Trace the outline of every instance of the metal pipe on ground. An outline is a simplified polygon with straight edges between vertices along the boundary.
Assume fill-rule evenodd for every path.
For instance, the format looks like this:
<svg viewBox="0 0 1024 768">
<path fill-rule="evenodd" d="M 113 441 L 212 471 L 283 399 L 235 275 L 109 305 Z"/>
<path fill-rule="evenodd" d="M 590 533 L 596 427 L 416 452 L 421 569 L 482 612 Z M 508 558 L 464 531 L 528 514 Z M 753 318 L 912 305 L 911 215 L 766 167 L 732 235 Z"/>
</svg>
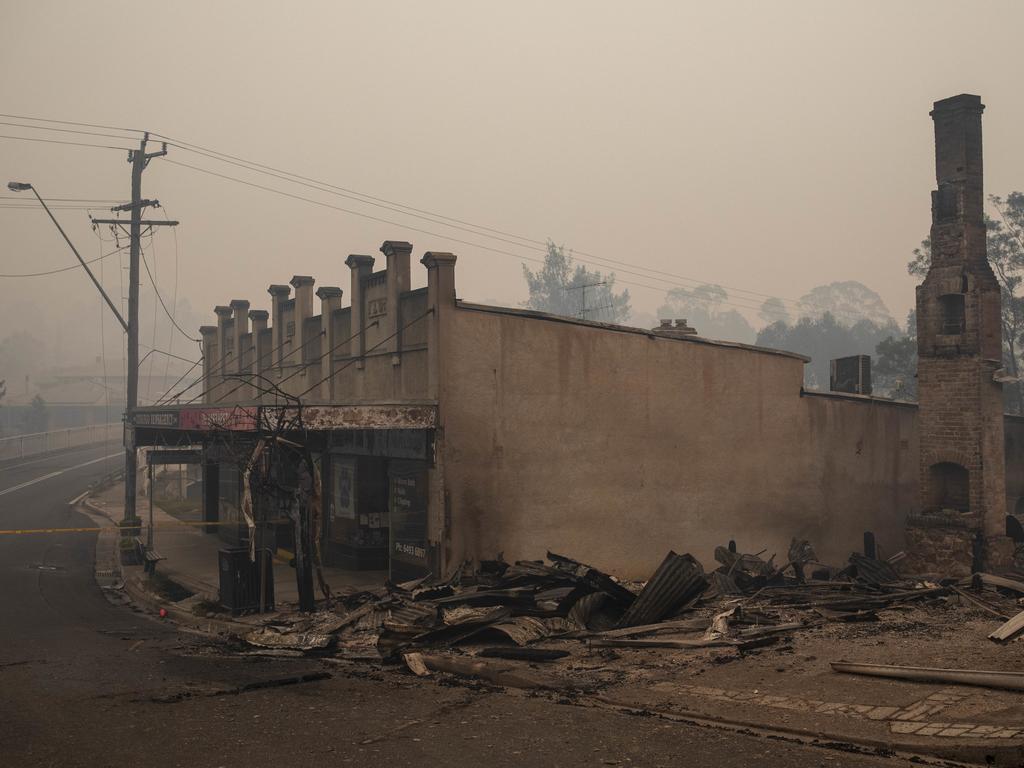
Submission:
<svg viewBox="0 0 1024 768">
<path fill-rule="evenodd" d="M 921 682 L 964 685 L 1011 690 L 1024 690 L 1024 673 L 1006 672 L 982 670 L 964 670 L 856 663 L 840 661 L 830 663 L 833 670 L 838 672 Z"/>
</svg>

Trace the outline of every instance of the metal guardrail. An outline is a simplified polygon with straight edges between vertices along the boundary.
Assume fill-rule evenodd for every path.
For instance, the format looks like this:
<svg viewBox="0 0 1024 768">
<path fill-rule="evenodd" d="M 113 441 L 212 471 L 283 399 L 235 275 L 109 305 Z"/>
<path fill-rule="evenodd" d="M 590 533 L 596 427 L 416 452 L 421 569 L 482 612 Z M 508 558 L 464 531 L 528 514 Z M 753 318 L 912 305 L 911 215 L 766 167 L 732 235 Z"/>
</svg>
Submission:
<svg viewBox="0 0 1024 768">
<path fill-rule="evenodd" d="M 39 454 L 103 442 L 121 441 L 123 433 L 123 422 L 112 423 L 71 428 L 46 432 L 18 435 L 0 438 L 0 461 L 23 458 Z"/>
</svg>

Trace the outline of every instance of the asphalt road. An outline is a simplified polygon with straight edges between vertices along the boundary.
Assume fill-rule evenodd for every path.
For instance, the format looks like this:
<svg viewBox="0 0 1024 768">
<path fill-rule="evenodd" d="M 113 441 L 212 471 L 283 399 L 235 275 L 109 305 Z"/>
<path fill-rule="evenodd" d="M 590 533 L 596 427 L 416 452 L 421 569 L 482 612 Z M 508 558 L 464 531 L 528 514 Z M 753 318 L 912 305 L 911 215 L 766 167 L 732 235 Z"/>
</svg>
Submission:
<svg viewBox="0 0 1024 768">
<path fill-rule="evenodd" d="M 317 661 L 226 657 L 202 639 L 108 601 L 94 580 L 95 533 L 0 535 L 0 766 L 326 766 L 354 764 L 400 766 L 677 766 L 699 761 L 700 765 L 827 766 L 893 766 L 900 761 L 831 750 L 577 706 L 523 693 L 407 678 L 366 667 L 330 667 L 330 679 L 239 692 L 239 686 L 326 671 Z M 69 509 L 68 502 L 119 462 L 116 445 L 96 447 L 0 467 L 0 530 L 92 526 L 90 519 Z"/>
</svg>

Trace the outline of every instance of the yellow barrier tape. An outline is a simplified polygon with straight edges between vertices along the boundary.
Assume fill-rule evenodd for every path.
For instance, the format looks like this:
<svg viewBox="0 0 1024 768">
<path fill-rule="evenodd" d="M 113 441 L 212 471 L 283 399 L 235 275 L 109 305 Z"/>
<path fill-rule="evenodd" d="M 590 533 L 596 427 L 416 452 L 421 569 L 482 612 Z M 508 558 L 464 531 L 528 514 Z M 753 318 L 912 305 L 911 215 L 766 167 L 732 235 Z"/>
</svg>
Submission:
<svg viewBox="0 0 1024 768">
<path fill-rule="evenodd" d="M 93 533 L 106 530 L 121 531 L 117 526 L 90 527 L 42 528 L 32 529 L 0 529 L 0 535 L 46 534 L 69 533 Z M 154 530 L 165 529 L 213 526 L 239 526 L 244 524 L 238 521 L 216 521 L 212 522 L 198 521 L 177 521 L 173 522 L 153 523 Z M 257 525 L 285 524 L 293 522 L 289 519 L 285 518 L 276 520 L 262 521 L 257 521 Z M 144 523 L 137 527 L 144 531 L 149 529 L 149 525 Z"/>
</svg>

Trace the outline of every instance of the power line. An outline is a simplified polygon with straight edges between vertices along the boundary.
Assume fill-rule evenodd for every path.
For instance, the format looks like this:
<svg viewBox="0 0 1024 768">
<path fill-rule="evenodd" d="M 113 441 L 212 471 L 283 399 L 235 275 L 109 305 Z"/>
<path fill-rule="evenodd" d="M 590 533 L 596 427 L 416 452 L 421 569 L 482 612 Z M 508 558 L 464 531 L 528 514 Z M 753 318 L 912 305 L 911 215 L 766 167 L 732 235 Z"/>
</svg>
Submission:
<svg viewBox="0 0 1024 768">
<path fill-rule="evenodd" d="M 526 244 L 544 245 L 543 241 L 507 232 L 367 194 L 290 172 L 157 133 L 152 133 L 181 149 L 252 171 L 311 188 L 321 192 L 338 195 L 361 203 L 384 208 L 405 216 L 412 216 L 437 224 L 508 243 L 516 247 L 543 250 Z M 286 192 L 175 161 L 168 161 L 191 169 L 322 206 L 422 233 L 498 253 L 536 262 L 540 260 L 406 225 Z M 603 257 L 577 249 L 573 254 L 604 263 L 592 264 L 606 269 L 613 268 L 644 279 L 657 280 L 656 274 L 697 285 L 708 285 L 707 281 Z M 857 318 L 862 316 L 855 313 L 846 313 L 802 300 L 790 299 L 731 286 L 715 284 L 744 295 L 720 303 L 751 311 L 764 311 L 763 306 L 740 303 L 773 298 L 792 305 L 797 313 L 809 307 Z M 80 122 L 0 114 L 7 117 L 68 125 L 91 127 L 130 132 L 142 132 L 138 129 L 121 128 Z M 651 290 L 664 290 L 660 287 L 621 279 L 620 282 Z M 676 283 L 675 287 L 691 289 L 695 286 Z M 644 272 L 635 272 L 621 267 L 634 266 Z M 54 130 L 43 126 L 24 126 L 47 130 Z M 515 238 L 519 243 L 505 238 Z"/>
<path fill-rule="evenodd" d="M 523 260 L 544 264 L 544 259 L 529 256 L 412 226 L 396 221 L 376 216 L 282 190 L 242 179 L 178 161 L 167 159 L 166 163 L 183 167 L 202 173 L 282 196 L 378 222 L 388 224 L 435 237 Z M 653 285 L 620 278 L 616 275 L 616 282 L 660 292 L 665 292 L 664 285 L 690 289 L 691 286 L 662 281 L 663 285 Z M 760 311 L 762 307 L 730 301 L 717 302 L 745 310 Z M 650 280 L 660 280 L 650 275 L 645 275 L 624 270 L 628 274 L 632 274 Z M 736 301 L 743 301 L 742 296 Z"/>
<path fill-rule="evenodd" d="M 186 338 L 191 341 L 199 343 L 201 340 L 197 338 L 189 336 L 178 324 L 168 309 L 164 300 L 157 287 L 144 253 L 140 247 L 140 254 L 147 273 L 149 276 L 155 294 L 166 315 L 176 329 Z"/>
<path fill-rule="evenodd" d="M 174 271 L 174 287 L 172 297 L 172 307 L 176 316 L 178 296 L 179 264 L 179 245 L 177 235 L 177 228 L 173 226 L 172 231 L 174 239 L 175 250 Z M 173 343 L 174 335 L 172 331 L 169 335 L 168 344 L 169 350 L 173 348 Z M 165 381 L 169 374 L 170 357 L 168 357 L 165 366 Z M 164 208 L 165 213 L 169 218 L 172 214 Z"/>
<path fill-rule="evenodd" d="M 0 125 L 47 131 L 102 137 L 123 140 L 130 138 L 124 136 L 113 134 L 62 128 L 31 125 L 30 124 L 0 121 Z"/>
<path fill-rule="evenodd" d="M 42 272 L 13 274 L 0 274 L 0 278 L 20 278 L 35 277 L 51 275 L 75 269 L 82 268 L 82 264 L 74 264 L 66 267 Z M 125 250 L 129 246 L 123 246 L 84 263 L 89 264 L 101 261 L 110 256 Z"/>
<path fill-rule="evenodd" d="M 158 303 L 154 300 L 153 315 L 152 342 L 152 348 L 156 347 L 158 313 Z M 152 250 L 153 260 L 153 270 L 155 274 L 158 268 L 157 259 L 157 254 L 155 246 L 155 234 L 150 230 L 150 246 Z M 152 382 L 152 375 L 155 359 L 150 361 L 149 374 L 147 379 L 146 398 L 149 399 Z M 154 294 L 158 296 L 158 292 L 155 277 L 151 274 L 150 276 Z M 140 253 L 145 262 L 145 254 L 140 243 Z M 149 269 L 147 263 L 147 274 L 149 274 Z M 173 332 L 171 336 L 173 339 Z"/>
<path fill-rule="evenodd" d="M 74 202 L 78 203 L 89 202 L 104 204 L 121 203 L 121 199 L 112 198 L 108 199 L 70 197 L 47 197 L 42 199 L 46 202 Z M 0 199 L 7 200 L 24 200 L 23 197 L 16 195 L 0 195 Z"/>
<path fill-rule="evenodd" d="M 64 125 L 71 125 L 98 128 L 106 130 L 115 130 L 124 132 L 143 133 L 144 131 L 140 129 L 120 127 L 73 121 L 9 114 L 0 114 L 0 117 L 23 120 L 31 120 L 37 122 L 46 122 Z M 123 137 L 127 139 L 133 137 Z"/>
<path fill-rule="evenodd" d="M 536 239 L 496 229 L 378 197 L 283 170 L 163 135 L 154 133 L 178 148 L 246 169 L 321 191 L 390 210 L 405 215 L 409 215 L 438 224 L 509 243 L 521 247 L 530 247 L 504 238 L 512 238 L 543 247 L 535 250 L 546 250 L 546 242 Z M 611 259 L 580 250 L 572 252 L 599 261 L 608 262 L 610 266 L 634 266 L 645 271 L 700 285 L 707 285 L 708 281 Z M 790 299 L 715 283 L 732 291 L 766 299 L 775 298 L 796 305 L 807 304 L 800 300 Z M 495 233 L 504 237 L 493 237 L 485 232 Z M 453 222 L 467 226 L 455 226 L 444 222 Z"/>
<path fill-rule="evenodd" d="M 126 147 L 103 145 L 59 140 L 7 135 L 0 135 L 0 139 L 20 140 L 54 144 L 110 149 L 121 151 L 131 151 L 131 149 Z"/>
</svg>

